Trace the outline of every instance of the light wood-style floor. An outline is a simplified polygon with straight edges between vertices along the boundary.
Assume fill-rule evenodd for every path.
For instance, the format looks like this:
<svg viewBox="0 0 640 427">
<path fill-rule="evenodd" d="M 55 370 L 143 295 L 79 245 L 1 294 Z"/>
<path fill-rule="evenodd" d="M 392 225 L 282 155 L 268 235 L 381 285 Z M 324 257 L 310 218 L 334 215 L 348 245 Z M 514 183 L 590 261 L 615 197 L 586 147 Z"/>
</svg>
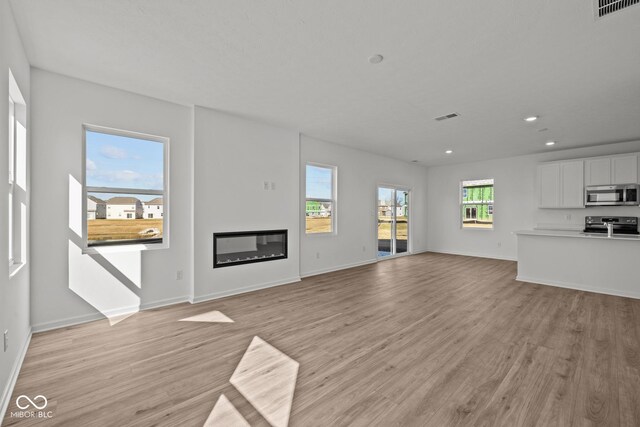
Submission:
<svg viewBox="0 0 640 427">
<path fill-rule="evenodd" d="M 228 381 L 251 341 L 256 335 L 300 363 L 290 419 L 291 426 L 391 425 L 447 426 L 455 425 L 514 426 L 640 426 L 640 301 L 514 281 L 516 266 L 514 262 L 427 253 L 309 278 L 294 284 L 195 305 L 184 304 L 142 312 L 111 327 L 106 320 L 34 335 L 8 411 L 14 410 L 17 395 L 46 395 L 55 416 L 41 425 L 88 426 L 202 426 L 222 393 L 252 426 L 266 425 L 266 421 Z M 197 323 L 177 321 L 183 318 L 218 309 L 235 323 Z M 31 425 L 35 422 L 5 418 L 6 425 Z"/>
</svg>

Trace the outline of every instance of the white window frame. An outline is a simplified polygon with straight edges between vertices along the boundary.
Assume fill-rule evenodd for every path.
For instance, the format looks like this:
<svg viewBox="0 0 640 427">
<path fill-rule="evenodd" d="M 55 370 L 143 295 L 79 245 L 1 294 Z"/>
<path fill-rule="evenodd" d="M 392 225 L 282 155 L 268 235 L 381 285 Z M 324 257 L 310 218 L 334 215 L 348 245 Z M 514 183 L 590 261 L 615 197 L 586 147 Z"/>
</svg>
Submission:
<svg viewBox="0 0 640 427">
<path fill-rule="evenodd" d="M 82 250 L 84 254 L 92 254 L 133 250 L 143 250 L 166 249 L 170 247 L 170 232 L 169 209 L 170 204 L 169 183 L 169 152 L 170 139 L 166 137 L 112 128 L 90 124 L 82 124 L 83 151 L 82 160 L 82 183 L 83 193 L 82 197 L 83 245 Z M 87 186 L 86 175 L 87 146 L 86 135 L 88 131 L 93 132 L 163 143 L 163 190 L 155 190 L 130 188 L 98 187 Z M 88 240 L 87 201 L 88 193 L 112 193 L 144 195 L 153 195 L 163 197 L 164 210 L 168 215 L 163 217 L 163 235 L 161 243 L 147 243 L 143 240 L 133 240 L 125 242 L 109 243 L 101 245 L 89 245 Z"/>
<path fill-rule="evenodd" d="M 464 220 L 466 215 L 466 207 L 463 201 L 466 196 L 465 192 L 467 191 L 466 187 L 464 184 L 465 182 L 474 181 L 486 181 L 491 180 L 492 182 L 494 198 L 490 203 L 487 203 L 487 206 L 492 206 L 492 213 L 493 211 L 493 207 L 495 204 L 495 178 L 479 178 L 475 179 L 465 179 L 460 181 L 459 188 L 459 225 L 461 230 L 470 230 L 489 231 L 493 231 L 495 228 L 495 215 L 491 214 L 493 217 L 493 221 L 490 228 L 488 227 L 464 227 Z M 465 208 L 465 212 L 464 213 L 462 208 Z M 477 218 L 477 212 L 476 214 L 476 220 Z"/>
<path fill-rule="evenodd" d="M 303 224 L 306 236 L 330 236 L 337 235 L 338 231 L 337 226 L 337 166 L 312 162 L 305 162 L 305 178 L 304 176 L 305 183 L 305 195 L 303 211 L 303 217 L 304 221 Z M 326 199 L 320 198 L 306 197 L 307 191 L 307 166 L 311 166 L 319 168 L 329 169 L 332 173 L 331 194 L 332 198 Z M 332 208 L 331 215 L 331 231 L 321 232 L 313 232 L 311 233 L 306 231 L 306 222 L 307 218 L 306 213 L 306 206 L 308 201 L 323 203 L 331 203 Z"/>
<path fill-rule="evenodd" d="M 15 156 L 16 134 L 15 102 L 9 95 L 9 116 L 8 120 L 9 125 L 8 144 L 8 264 L 10 272 L 15 263 L 14 252 L 14 223 L 13 219 L 14 215 L 14 198 L 15 176 Z"/>
<path fill-rule="evenodd" d="M 10 279 L 27 263 L 28 251 L 28 168 L 27 109 L 26 102 L 11 70 L 9 68 L 8 95 L 8 133 L 7 137 L 8 143 L 8 222 L 8 256 L 7 260 Z M 24 129 L 24 133 L 21 137 L 20 128 Z"/>
</svg>

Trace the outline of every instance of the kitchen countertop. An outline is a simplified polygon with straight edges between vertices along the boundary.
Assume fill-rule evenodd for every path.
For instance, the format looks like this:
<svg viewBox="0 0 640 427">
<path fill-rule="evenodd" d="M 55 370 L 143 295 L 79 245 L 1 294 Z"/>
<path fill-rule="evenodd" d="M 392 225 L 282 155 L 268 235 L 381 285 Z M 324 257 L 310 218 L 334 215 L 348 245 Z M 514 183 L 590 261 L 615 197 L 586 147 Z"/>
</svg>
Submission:
<svg viewBox="0 0 640 427">
<path fill-rule="evenodd" d="M 582 238 L 600 240 L 600 239 L 609 240 L 618 240 L 635 241 L 640 242 L 640 235 L 631 235 L 615 234 L 611 237 L 609 237 L 604 233 L 585 233 L 581 231 L 559 230 L 553 230 L 536 229 L 532 230 L 523 230 L 515 231 L 514 234 L 519 235 L 541 236 L 554 237 Z"/>
</svg>

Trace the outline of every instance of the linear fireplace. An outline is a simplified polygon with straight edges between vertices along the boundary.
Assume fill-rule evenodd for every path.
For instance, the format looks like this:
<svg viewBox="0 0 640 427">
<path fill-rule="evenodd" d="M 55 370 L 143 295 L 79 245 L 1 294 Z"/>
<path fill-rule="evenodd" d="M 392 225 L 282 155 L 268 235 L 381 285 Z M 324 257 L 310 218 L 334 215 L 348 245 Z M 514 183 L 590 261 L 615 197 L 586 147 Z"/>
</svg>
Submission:
<svg viewBox="0 0 640 427">
<path fill-rule="evenodd" d="M 288 230 L 268 230 L 265 231 L 229 232 L 221 233 L 214 233 L 213 254 L 214 260 L 213 267 L 216 268 L 251 263 L 277 260 L 287 258 L 287 244 Z"/>
</svg>

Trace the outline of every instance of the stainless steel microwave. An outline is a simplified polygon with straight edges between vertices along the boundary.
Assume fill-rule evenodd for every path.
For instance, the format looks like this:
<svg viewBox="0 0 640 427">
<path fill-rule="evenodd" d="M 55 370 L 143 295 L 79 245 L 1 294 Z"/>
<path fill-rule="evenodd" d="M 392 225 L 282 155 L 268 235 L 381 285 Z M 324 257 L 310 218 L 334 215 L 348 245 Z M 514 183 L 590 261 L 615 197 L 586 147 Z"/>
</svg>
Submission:
<svg viewBox="0 0 640 427">
<path fill-rule="evenodd" d="M 630 206 L 639 205 L 640 184 L 626 184 L 622 185 L 586 186 L 585 188 L 585 206 Z"/>
</svg>

